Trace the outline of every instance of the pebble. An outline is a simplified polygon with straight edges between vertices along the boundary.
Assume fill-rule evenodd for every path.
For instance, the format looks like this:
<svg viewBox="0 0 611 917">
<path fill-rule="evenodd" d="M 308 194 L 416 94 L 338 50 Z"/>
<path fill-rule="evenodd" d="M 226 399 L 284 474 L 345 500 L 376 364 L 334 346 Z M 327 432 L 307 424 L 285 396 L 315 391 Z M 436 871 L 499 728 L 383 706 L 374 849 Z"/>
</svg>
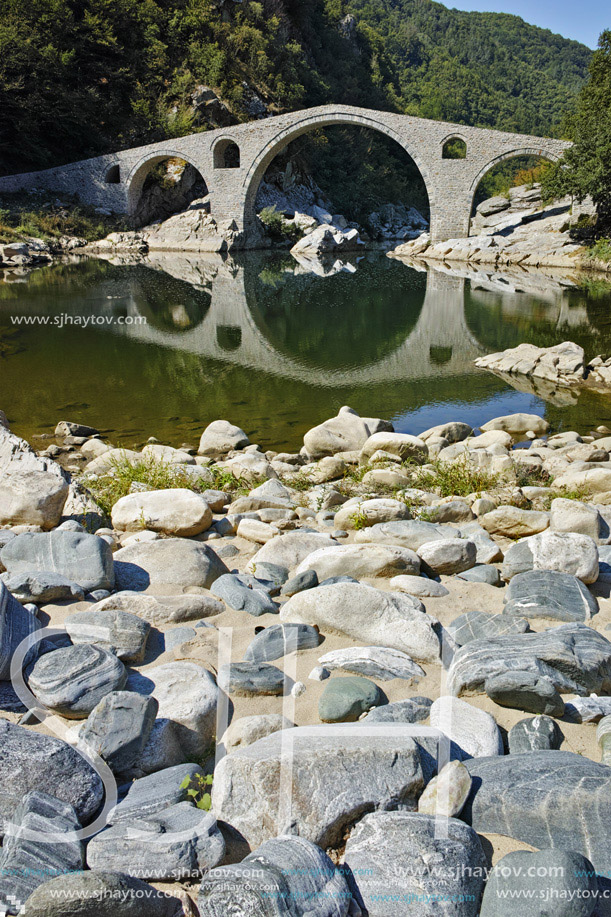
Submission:
<svg viewBox="0 0 611 917">
<path fill-rule="evenodd" d="M 450 818 L 460 814 L 470 794 L 472 782 L 470 774 L 464 765 L 458 761 L 449 761 L 428 784 L 418 802 L 418 812 L 430 815 Z"/>
<path fill-rule="evenodd" d="M 558 749 L 561 745 L 563 736 L 557 723 L 550 716 L 540 715 L 533 718 L 521 720 L 510 729 L 508 736 L 509 750 L 511 754 L 524 754 L 532 751 Z"/>
</svg>

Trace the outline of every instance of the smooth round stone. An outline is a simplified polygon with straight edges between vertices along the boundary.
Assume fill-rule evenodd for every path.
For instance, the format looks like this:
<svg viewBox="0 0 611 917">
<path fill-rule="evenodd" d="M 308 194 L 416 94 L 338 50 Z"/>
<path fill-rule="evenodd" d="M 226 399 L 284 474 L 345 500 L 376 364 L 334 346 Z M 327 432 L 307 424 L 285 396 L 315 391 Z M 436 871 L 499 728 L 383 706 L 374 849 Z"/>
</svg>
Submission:
<svg viewBox="0 0 611 917">
<path fill-rule="evenodd" d="M 423 696 L 417 696 L 405 700 L 383 705 L 370 710 L 363 721 L 369 724 L 375 722 L 417 723 L 426 720 L 429 716 L 433 700 Z"/>
<path fill-rule="evenodd" d="M 417 681 L 426 674 L 424 670 L 405 653 L 392 648 L 376 646 L 350 647 L 343 649 L 331 651 L 318 659 L 319 663 L 329 670 L 340 669 L 384 681 L 399 678 L 411 681 Z"/>
<path fill-rule="evenodd" d="M 86 718 L 103 697 L 112 691 L 119 691 L 126 685 L 127 673 L 123 663 L 112 653 L 100 647 L 88 643 L 56 650 L 40 658 L 33 666 L 28 679 L 30 689 L 42 704 L 57 713 L 68 718 Z"/>
<path fill-rule="evenodd" d="M 521 720 L 512 727 L 508 734 L 509 750 L 510 754 L 522 754 L 540 750 L 558 749 L 561 745 L 563 736 L 555 720 L 545 715 L 540 715 L 533 718 Z"/>
<path fill-rule="evenodd" d="M 330 679 L 320 699 L 318 707 L 319 717 L 323 722 L 353 722 L 358 720 L 362 714 L 368 712 L 371 708 L 385 703 L 384 695 L 376 684 L 367 679 L 354 676 Z"/>
<path fill-rule="evenodd" d="M 244 660 L 250 662 L 266 662 L 281 658 L 291 652 L 318 647 L 320 640 L 320 635 L 318 630 L 310 625 L 297 623 L 290 623 L 279 625 L 272 625 L 258 633 L 249 645 L 244 655 Z"/>
<path fill-rule="evenodd" d="M 550 680 L 531 672 L 507 671 L 486 679 L 484 687 L 487 695 L 500 706 L 517 709 L 536 714 L 543 714 L 558 717 L 563 717 L 565 708 L 564 701 Z"/>
<path fill-rule="evenodd" d="M 288 580 L 282 587 L 280 591 L 281 595 L 291 596 L 305 590 L 316 587 L 319 584 L 317 572 L 313 570 L 306 570 L 301 573 Z"/>
<path fill-rule="evenodd" d="M 543 849 L 535 851 L 515 851 L 502 858 L 492 871 L 485 888 L 480 913 L 481 917 L 515 917 L 517 912 L 522 917 L 542 917 L 547 914 L 556 917 L 590 917 L 596 907 L 598 883 L 592 864 L 581 854 L 571 850 Z"/>
<path fill-rule="evenodd" d="M 150 917 L 174 917 L 181 912 L 178 898 L 166 892 L 159 891 L 144 881 L 118 872 L 89 870 L 60 875 L 38 887 L 27 900 L 27 917 L 96 917 Z M 65 909 L 68 901 L 70 910 Z M 146 910 L 142 910 L 145 901 Z"/>
<path fill-rule="evenodd" d="M 422 576 L 406 575 L 399 575 L 390 579 L 389 584 L 391 588 L 418 597 L 443 597 L 449 594 L 448 589 L 440 583 L 436 581 Z"/>
<path fill-rule="evenodd" d="M 215 581 L 211 587 L 212 594 L 224 601 L 229 607 L 235 610 L 242 610 L 254 616 L 259 616 L 266 613 L 278 614 L 278 608 L 265 589 L 252 588 L 241 581 L 240 577 L 235 574 L 224 574 Z"/>
<path fill-rule="evenodd" d="M 427 785 L 418 802 L 418 812 L 426 814 L 447 817 L 458 816 L 465 805 L 471 789 L 472 779 L 466 767 L 460 761 L 450 761 L 442 769 Z"/>
<path fill-rule="evenodd" d="M 457 578 L 470 582 L 483 583 L 498 587 L 501 583 L 500 573 L 496 567 L 486 564 L 482 564 L 474 567 L 469 570 L 456 574 Z"/>
<path fill-rule="evenodd" d="M 195 638 L 197 635 L 196 629 L 188 626 L 180 626 L 167 631 L 164 635 L 164 648 L 166 652 L 178 646 Z"/>
<path fill-rule="evenodd" d="M 284 694 L 284 673 L 276 667 L 265 663 L 251 662 L 241 662 L 222 667 L 219 682 L 222 686 L 228 682 L 229 693 L 239 696 L 269 695 L 278 696 Z"/>
</svg>

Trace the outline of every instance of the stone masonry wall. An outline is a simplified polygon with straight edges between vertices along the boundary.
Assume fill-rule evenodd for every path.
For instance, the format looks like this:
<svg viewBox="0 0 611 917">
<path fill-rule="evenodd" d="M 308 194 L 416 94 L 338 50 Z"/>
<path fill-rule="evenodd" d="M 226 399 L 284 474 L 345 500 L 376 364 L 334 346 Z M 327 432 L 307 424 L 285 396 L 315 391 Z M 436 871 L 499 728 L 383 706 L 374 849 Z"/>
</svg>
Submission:
<svg viewBox="0 0 611 917">
<path fill-rule="evenodd" d="M 0 193 L 37 188 L 77 195 L 85 203 L 124 213 L 134 213 L 146 175 L 155 163 L 169 157 L 178 157 L 190 162 L 202 175 L 210 192 L 212 214 L 223 228 L 235 223 L 238 230 L 245 232 L 246 244 L 255 244 L 257 237 L 254 208 L 257 189 L 270 162 L 293 139 L 312 129 L 338 124 L 352 124 L 377 130 L 398 142 L 414 160 L 421 172 L 428 191 L 431 214 L 431 235 L 436 241 L 467 236 L 474 193 L 483 175 L 497 163 L 513 156 L 531 154 L 556 160 L 570 144 L 557 140 L 477 128 L 346 106 L 329 105 L 138 147 L 52 169 L 0 178 Z M 466 159 L 442 159 L 443 144 L 450 138 L 462 138 L 467 147 Z M 229 143 L 235 143 L 239 150 L 239 168 L 224 168 L 222 152 Z M 115 177 L 117 165 L 119 170 L 119 183 L 108 182 L 108 176 Z"/>
</svg>

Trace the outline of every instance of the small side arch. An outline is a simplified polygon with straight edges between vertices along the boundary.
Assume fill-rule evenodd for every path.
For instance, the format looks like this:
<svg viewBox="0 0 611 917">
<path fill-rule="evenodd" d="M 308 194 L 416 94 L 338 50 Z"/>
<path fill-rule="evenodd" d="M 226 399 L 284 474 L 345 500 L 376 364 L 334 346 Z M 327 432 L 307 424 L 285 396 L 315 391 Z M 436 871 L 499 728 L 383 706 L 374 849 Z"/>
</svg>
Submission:
<svg viewBox="0 0 611 917">
<path fill-rule="evenodd" d="M 515 158 L 531 156 L 547 160 L 551 162 L 559 161 L 560 153 L 540 147 L 521 147 L 503 153 L 490 160 L 478 173 L 475 177 L 470 188 L 469 195 L 470 207 L 469 214 L 473 213 L 476 194 L 481 181 L 490 170 L 504 161 Z"/>
<path fill-rule="evenodd" d="M 127 191 L 128 212 L 132 217 L 137 209 L 147 175 L 155 165 L 169 159 L 179 159 L 189 164 L 200 174 L 208 189 L 210 185 L 202 169 L 201 164 L 195 161 L 183 152 L 172 150 L 163 150 L 148 154 L 141 158 L 131 170 L 125 182 Z"/>
<path fill-rule="evenodd" d="M 106 169 L 105 173 L 104 178 L 105 183 L 110 184 L 121 184 L 121 173 L 120 166 L 117 162 Z"/>
<path fill-rule="evenodd" d="M 212 152 L 213 154 L 213 168 L 216 169 L 240 168 L 240 150 L 238 144 L 232 138 L 222 138 L 215 142 Z"/>
<path fill-rule="evenodd" d="M 453 134 L 448 136 L 442 141 L 441 148 L 441 158 L 448 160 L 463 160 L 467 158 L 468 147 L 465 138 L 458 134 Z"/>
</svg>

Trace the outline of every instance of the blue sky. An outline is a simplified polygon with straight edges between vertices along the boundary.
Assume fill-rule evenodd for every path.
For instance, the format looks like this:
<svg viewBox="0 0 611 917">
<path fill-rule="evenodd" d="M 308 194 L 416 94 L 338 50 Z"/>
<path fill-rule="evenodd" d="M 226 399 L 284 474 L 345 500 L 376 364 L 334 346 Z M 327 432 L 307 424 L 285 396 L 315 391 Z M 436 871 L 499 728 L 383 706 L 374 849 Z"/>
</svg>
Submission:
<svg viewBox="0 0 611 917">
<path fill-rule="evenodd" d="M 581 0 L 577 3 L 573 0 L 442 0 L 447 7 L 470 11 L 474 10 L 483 11 L 511 13 L 519 16 L 528 22 L 549 29 L 566 37 L 578 40 L 592 48 L 596 47 L 600 32 L 607 28 L 611 28 L 611 10 L 608 3 L 603 0 Z"/>
</svg>

